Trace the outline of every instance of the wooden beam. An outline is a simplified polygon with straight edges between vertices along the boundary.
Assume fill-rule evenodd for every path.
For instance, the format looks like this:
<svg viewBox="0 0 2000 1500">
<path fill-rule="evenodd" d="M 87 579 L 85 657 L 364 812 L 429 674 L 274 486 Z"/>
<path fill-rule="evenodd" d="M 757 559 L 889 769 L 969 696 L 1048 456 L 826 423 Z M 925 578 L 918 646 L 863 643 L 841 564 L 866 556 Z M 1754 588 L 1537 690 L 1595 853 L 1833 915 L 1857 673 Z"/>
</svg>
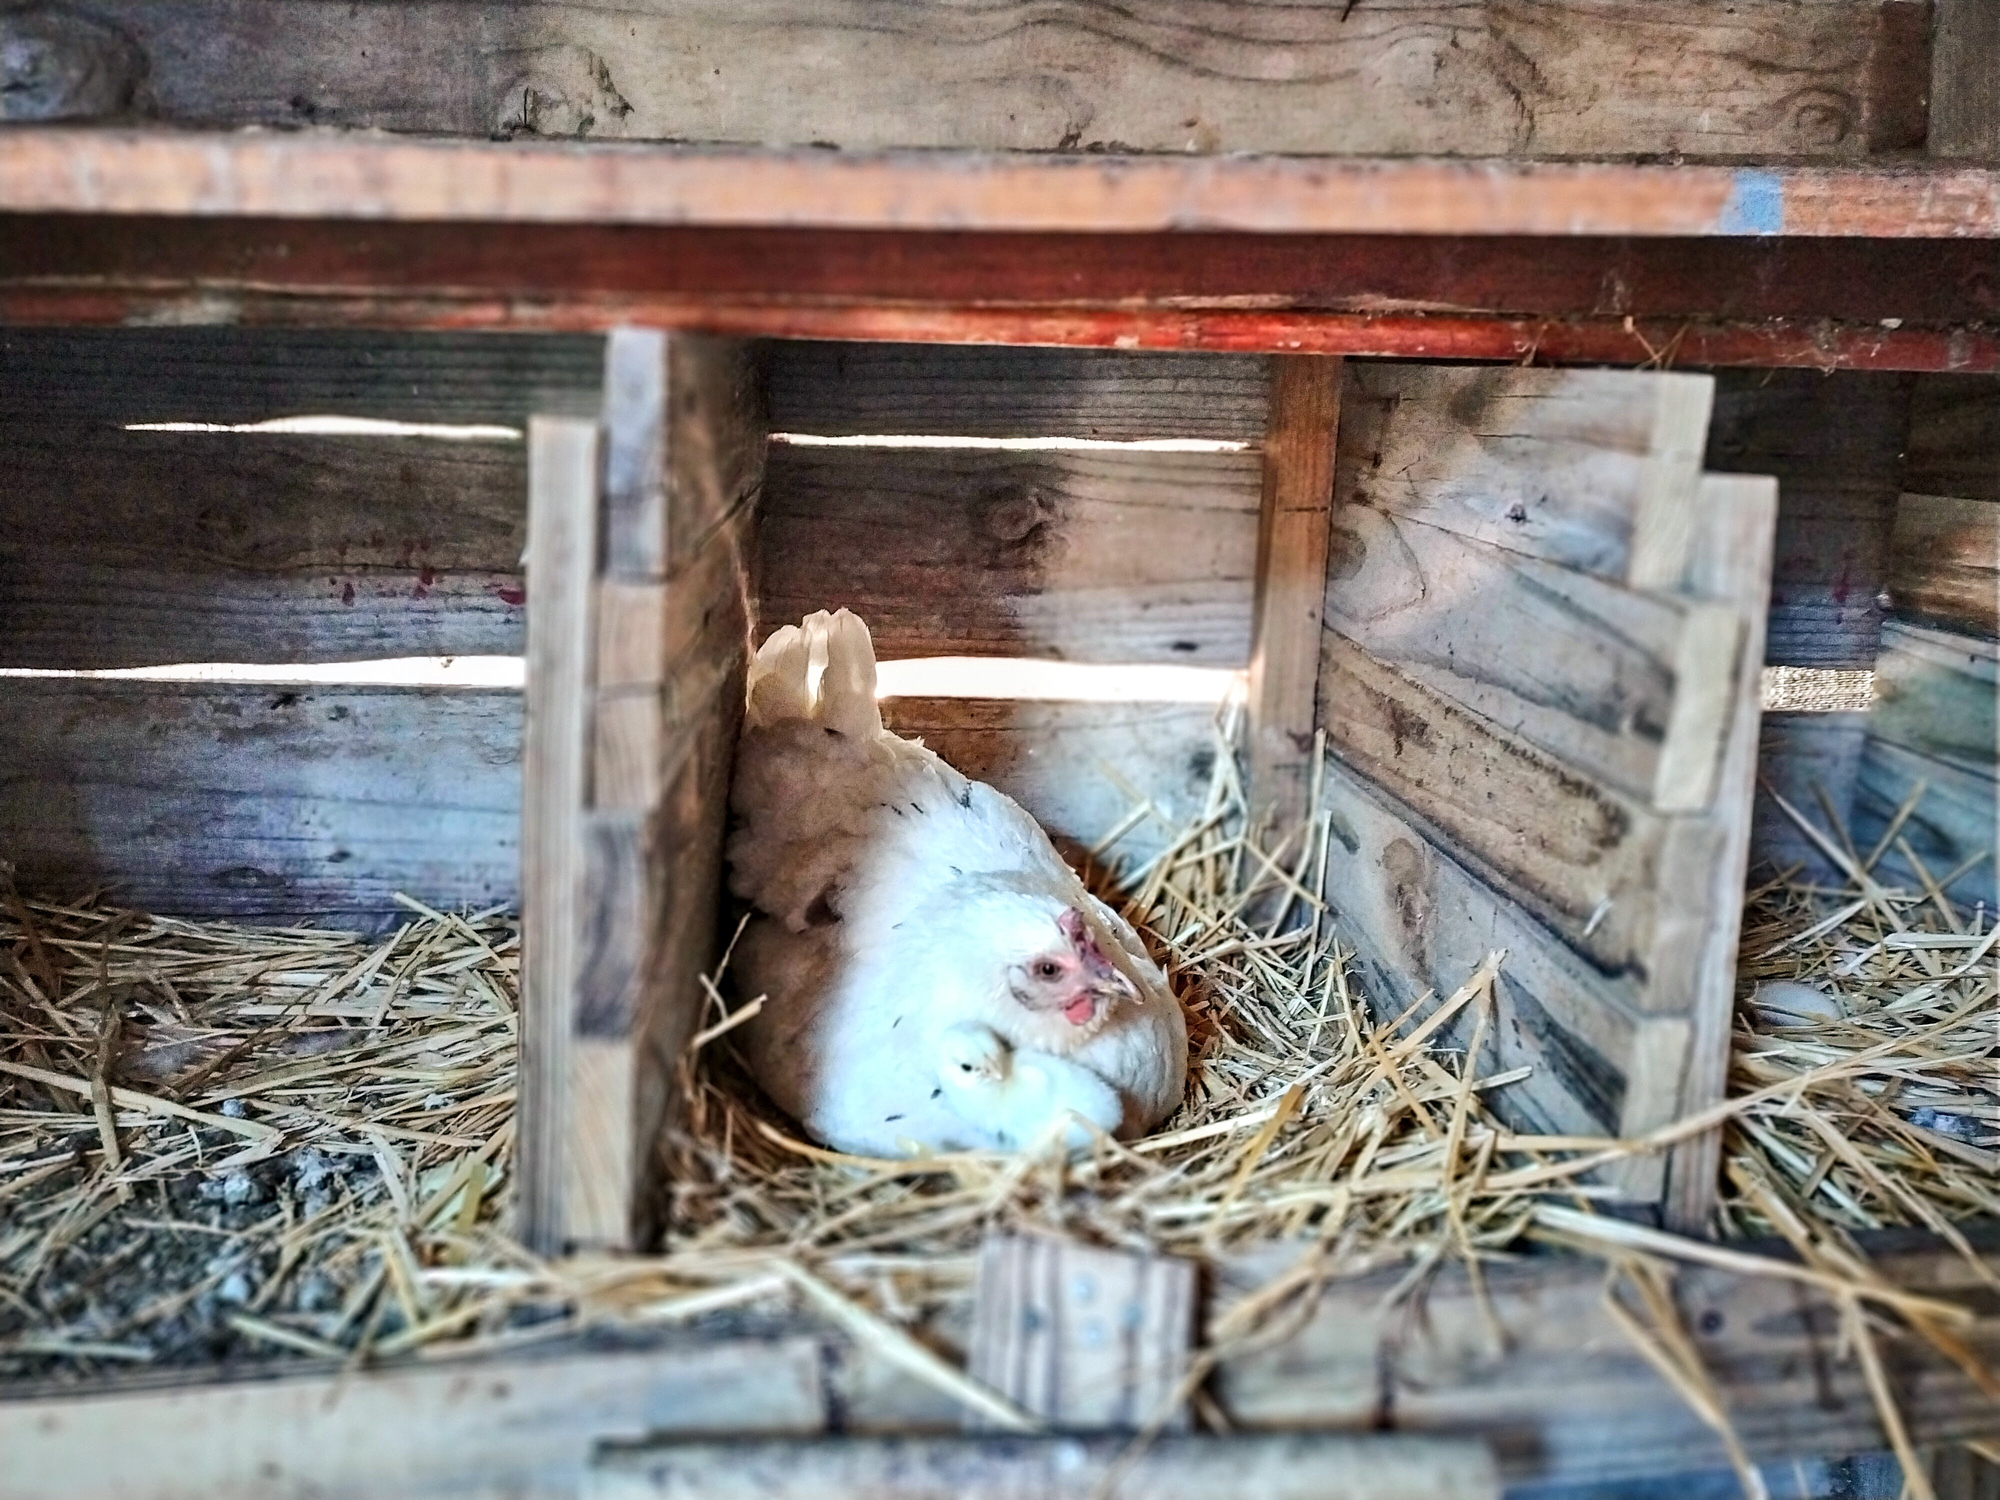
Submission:
<svg viewBox="0 0 2000 1500">
<path fill-rule="evenodd" d="M 2000 498 L 1962 499 L 1931 495 L 1902 494 L 1896 505 L 1887 584 L 1892 606 L 1899 614 L 1990 637 L 2000 636 Z"/>
<path fill-rule="evenodd" d="M 1226 1493 L 1277 1500 L 1498 1500 L 1501 1484 L 1491 1456 L 1477 1443 L 1383 1436 L 1273 1435 L 1242 1437 L 1167 1437 L 1137 1448 L 1124 1438 L 863 1438 L 725 1443 L 670 1443 L 616 1448 L 600 1458 L 582 1492 L 586 1500 L 751 1500 L 1010 1500 L 1031 1495 L 1057 1500 L 1087 1500 L 1111 1492 L 1168 1500 L 1205 1500 Z"/>
<path fill-rule="evenodd" d="M 871 13 L 790 0 L 704 1 L 610 13 L 581 0 L 471 11 L 439 0 L 414 0 L 383 14 L 310 0 L 96 0 L 86 27 L 65 7 L 30 5 L 28 22 L 69 19 L 56 46 L 9 84 L 22 118 L 114 118 L 134 112 L 175 125 L 354 126 L 408 133 L 725 141 L 866 149 L 979 147 L 1025 151 L 1577 156 L 1655 152 L 1702 157 L 1846 159 L 1922 141 L 1927 4 L 1893 0 L 1745 0 L 1720 8 L 1690 0 L 1546 0 L 1525 9 L 1495 0 L 1408 0 L 1219 15 L 1182 0 L 1128 13 L 1058 5 L 1023 27 L 914 4 Z"/>
<path fill-rule="evenodd" d="M 210 1372 L 177 1370 L 173 1382 L 112 1390 L 12 1393 L 0 1402 L 0 1434 L 9 1500 L 254 1500 L 272 1496 L 368 1500 L 384 1495 L 503 1494 L 549 1500 L 576 1495 L 599 1441 L 638 1441 L 662 1426 L 690 1437 L 752 1432 L 780 1435 L 822 1431 L 827 1416 L 817 1339 L 794 1337 L 635 1351 L 568 1349 L 473 1360 L 447 1359 L 383 1369 L 348 1369 L 301 1361 L 275 1373 L 217 1383 Z"/>
<path fill-rule="evenodd" d="M 840 229 L 1130 233 L 1191 229 L 1292 234 L 1956 238 L 2000 237 L 2000 202 L 1992 168 L 1960 166 L 1723 166 L 1348 157 L 927 153 L 905 154 L 601 146 L 571 142 L 434 140 L 327 133 L 242 134 L 45 127 L 12 131 L 0 167 L 0 212 L 558 224 L 753 226 Z"/>
<path fill-rule="evenodd" d="M 1306 811 L 1315 759 L 1321 631 L 1325 601 L 1336 445 L 1342 400 L 1343 361 L 1310 356 L 1280 356 L 1271 360 L 1270 399 L 1262 457 L 1263 476 L 1257 552 L 1255 609 L 1249 665 L 1248 791 L 1254 816 L 1269 813 L 1282 834 Z"/>
</svg>

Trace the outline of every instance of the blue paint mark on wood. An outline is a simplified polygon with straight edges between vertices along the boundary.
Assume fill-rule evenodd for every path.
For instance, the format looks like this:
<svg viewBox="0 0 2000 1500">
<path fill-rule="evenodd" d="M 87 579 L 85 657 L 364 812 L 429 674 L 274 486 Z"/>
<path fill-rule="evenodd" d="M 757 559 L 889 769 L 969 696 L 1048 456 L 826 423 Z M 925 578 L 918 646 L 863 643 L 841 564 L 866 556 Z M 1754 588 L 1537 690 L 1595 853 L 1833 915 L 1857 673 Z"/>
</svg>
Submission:
<svg viewBox="0 0 2000 1500">
<path fill-rule="evenodd" d="M 1780 177 L 1771 171 L 1745 168 L 1734 171 L 1729 193 L 1721 210 L 1717 228 L 1719 233 L 1727 235 L 1776 235 L 1782 233 L 1784 217 L 1784 190 Z"/>
</svg>

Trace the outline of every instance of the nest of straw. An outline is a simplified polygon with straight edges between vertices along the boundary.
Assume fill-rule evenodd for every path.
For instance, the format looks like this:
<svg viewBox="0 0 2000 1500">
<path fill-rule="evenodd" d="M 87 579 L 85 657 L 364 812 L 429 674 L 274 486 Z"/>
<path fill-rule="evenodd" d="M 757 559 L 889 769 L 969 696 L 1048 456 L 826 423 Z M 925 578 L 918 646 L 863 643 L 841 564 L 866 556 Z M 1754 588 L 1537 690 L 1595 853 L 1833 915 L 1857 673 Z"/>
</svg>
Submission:
<svg viewBox="0 0 2000 1500">
<path fill-rule="evenodd" d="M 975 1406 L 993 1400 L 960 1374 L 945 1328 L 965 1309 L 978 1240 L 993 1227 L 1027 1227 L 1211 1260 L 1258 1241 L 1292 1240 L 1310 1248 L 1291 1281 L 1230 1311 L 1220 1345 L 1269 1337 L 1310 1280 L 1407 1261 L 1410 1284 L 1447 1259 L 1478 1267 L 1535 1237 L 1609 1258 L 1628 1276 L 1620 1317 L 1698 1407 L 1714 1398 L 1672 1327 L 1662 1270 L 1678 1259 L 1742 1266 L 1748 1256 L 1591 1211 L 1613 1193 L 1599 1169 L 1721 1124 L 1727 1145 L 1723 1236 L 1783 1235 L 1800 1251 L 1804 1276 L 1851 1302 L 1865 1351 L 1864 1304 L 1947 1341 L 1954 1312 L 1882 1284 L 1852 1242 L 1854 1230 L 1915 1223 L 1958 1241 L 1957 1220 L 1995 1215 L 2000 1076 L 1991 916 L 1960 911 L 1937 891 L 1885 887 L 1837 829 L 1814 831 L 1847 865 L 1848 889 L 1776 881 L 1750 895 L 1739 988 L 1782 976 L 1830 994 L 1841 1016 L 1811 1026 L 1740 1004 L 1729 1099 L 1644 1141 L 1553 1139 L 1509 1130 L 1493 1103 L 1515 1075 L 1480 1076 L 1469 1064 L 1491 1019 L 1497 953 L 1440 1005 L 1383 1018 L 1355 991 L 1339 929 L 1322 904 L 1328 824 L 1316 816 L 1274 847 L 1247 828 L 1233 760 L 1222 754 L 1207 807 L 1121 885 L 1121 904 L 1165 964 L 1189 1015 L 1193 1057 L 1186 1103 L 1158 1134 L 1069 1161 L 1058 1149 L 875 1162 L 819 1149 L 760 1098 L 732 1056 L 725 974 L 707 988 L 715 1010 L 687 1064 L 666 1242 L 647 1258 L 538 1260 L 508 1238 L 519 936 L 505 914 L 442 915 L 414 903 L 411 922 L 380 943 L 307 929 L 247 929 L 146 917 L 98 902 L 0 901 L 0 1373 L 90 1372 L 108 1361 L 288 1352 L 358 1358 L 508 1344 L 607 1323 L 656 1325 L 748 1307 L 808 1308 Z M 141 1302 L 117 1295 L 122 1265 L 149 1290 Z M 1464 1051 L 1437 1044 L 1452 1024 L 1471 1037 Z"/>
</svg>

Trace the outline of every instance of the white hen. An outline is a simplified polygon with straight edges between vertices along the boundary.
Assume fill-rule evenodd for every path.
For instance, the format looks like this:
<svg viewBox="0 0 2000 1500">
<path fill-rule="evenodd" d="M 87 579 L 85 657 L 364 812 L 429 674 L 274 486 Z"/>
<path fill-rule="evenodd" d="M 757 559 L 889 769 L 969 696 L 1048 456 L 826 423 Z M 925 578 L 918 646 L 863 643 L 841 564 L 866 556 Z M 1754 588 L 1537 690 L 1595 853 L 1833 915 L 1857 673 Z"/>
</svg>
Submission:
<svg viewBox="0 0 2000 1500">
<path fill-rule="evenodd" d="M 876 706 L 873 647 L 864 623 L 844 610 L 777 630 L 754 659 L 730 802 L 738 825 L 728 841 L 731 890 L 754 908 L 733 960 L 743 992 L 768 996 L 761 1013 L 741 1029 L 745 1056 L 765 1092 L 823 1142 L 862 1155 L 993 1146 L 995 1121 L 971 1124 L 947 1098 L 939 1076 L 950 1027 L 983 1026 L 1014 1050 L 1065 1059 L 1110 1084 L 1122 1104 L 1117 1134 L 1129 1139 L 1162 1121 L 1179 1102 L 1186 1072 L 1186 1023 L 1164 977 L 1127 923 L 1089 894 L 1034 820 L 1003 794 L 960 775 L 923 746 L 885 731 Z"/>
</svg>

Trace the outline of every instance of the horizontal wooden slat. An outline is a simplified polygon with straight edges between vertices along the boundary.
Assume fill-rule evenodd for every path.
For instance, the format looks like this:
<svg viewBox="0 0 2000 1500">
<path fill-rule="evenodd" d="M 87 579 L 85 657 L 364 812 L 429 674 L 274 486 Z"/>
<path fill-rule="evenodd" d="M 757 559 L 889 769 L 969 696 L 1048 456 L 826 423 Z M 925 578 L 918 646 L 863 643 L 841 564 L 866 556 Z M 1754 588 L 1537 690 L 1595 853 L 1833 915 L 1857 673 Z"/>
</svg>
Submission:
<svg viewBox="0 0 2000 1500">
<path fill-rule="evenodd" d="M 117 900 L 165 914 L 373 926 L 398 914 L 391 893 L 400 890 L 439 907 L 482 906 L 518 900 L 520 695 L 510 692 L 400 689 L 304 689 L 135 682 L 69 682 L 30 679 L 0 684 L 0 857 L 15 862 L 23 888 L 62 896 L 105 884 Z"/>
<path fill-rule="evenodd" d="M 2000 406 L 2000 384 L 1985 376 L 1927 375 L 1915 378 L 1912 395 L 1905 488 L 1914 493 L 2000 501 L 2000 434 L 1995 431 L 1995 412 Z"/>
<path fill-rule="evenodd" d="M 1214 7 L 1187 0 L 1127 12 L 1064 0 L 1024 17 L 921 5 L 827 7 L 800 0 L 605 8 L 580 2 L 474 7 L 437 2 L 357 8 L 308 0 L 99 0 L 77 49 L 130 82 L 156 117 L 184 124 L 342 125 L 487 136 L 497 132 L 808 145 L 1044 150 L 1370 152 L 1390 154 L 1682 154 L 1847 158 L 1922 142 L 1929 6 L 1919 0 L 1743 0 L 1728 6 L 1643 0 L 1567 0 L 1523 8 L 1496 0 L 1370 0 L 1364 5 Z M 42 118 L 104 114 L 119 92 L 65 91 L 35 78 L 19 109 Z"/>
<path fill-rule="evenodd" d="M 1665 823 L 1645 807 L 1568 769 L 1562 762 L 1379 661 L 1329 629 L 1323 640 L 1319 701 L 1329 746 L 1356 772 L 1435 825 L 1461 858 L 1474 862 L 1505 896 L 1520 903 L 1611 972 L 1645 964 L 1654 921 L 1654 864 Z"/>
<path fill-rule="evenodd" d="M 2000 636 L 2000 498 L 1964 499 L 1905 493 L 1896 508 L 1888 585 L 1893 609 L 1900 613 L 1991 637 Z"/>
<path fill-rule="evenodd" d="M 1722 1443 L 1608 1316 L 1602 1262 L 1594 1257 L 1535 1255 L 1484 1266 L 1476 1282 L 1458 1265 L 1439 1269 L 1418 1307 L 1393 1294 L 1403 1266 L 1322 1285 L 1309 1323 L 1294 1338 L 1223 1363 L 1214 1387 L 1217 1402 L 1240 1429 L 1347 1427 L 1478 1435 L 1490 1441 L 1509 1480 L 1567 1480 L 1561 1484 L 1522 1484 L 1523 1495 L 1680 1495 L 1739 1494 L 1725 1478 L 1709 1486 L 1665 1477 L 1725 1465 Z M 1673 1291 L 1689 1336 L 1743 1446 L 1759 1462 L 1877 1451 L 1889 1446 L 1861 1362 L 1851 1357 L 1835 1299 L 1787 1278 L 1682 1266 Z M 1969 1224 L 1984 1270 L 1934 1242 L 1918 1249 L 1907 1234 L 1863 1235 L 1864 1254 L 1890 1285 L 1959 1302 L 1975 1315 L 1961 1337 L 1988 1368 L 2000 1351 L 2000 1320 L 1985 1277 L 2000 1265 L 2000 1240 Z M 1966 1374 L 1913 1335 L 1881 1341 L 1897 1406 L 1918 1444 L 2000 1434 L 2000 1407 Z M 1299 1252 L 1275 1246 L 1218 1275 L 1217 1311 L 1260 1287 Z M 1784 1257 L 1784 1248 L 1765 1243 L 1751 1249 Z"/>
<path fill-rule="evenodd" d="M 178 1371 L 177 1388 L 54 1395 L 0 1403 L 0 1446 L 8 1455 L 7 1489 L 12 1500 L 256 1500 L 279 1495 L 344 1500 L 499 1493 L 535 1500 L 576 1495 L 599 1440 L 637 1440 L 663 1425 L 686 1435 L 817 1432 L 826 1422 L 819 1342 L 808 1337 L 650 1350 L 577 1349 L 356 1371 L 299 1361 L 288 1377 L 202 1383 L 206 1371 Z"/>
<path fill-rule="evenodd" d="M 1773 475 L 1779 480 L 1779 519 L 1765 660 L 1772 664 L 1863 670 L 1873 663 L 1882 612 L 1879 596 L 1887 576 L 1889 530 L 1903 478 L 1903 453 L 1911 387 L 1910 376 L 1862 372 L 1734 371 L 1719 373 L 1706 462 L 1713 471 Z"/>
<path fill-rule="evenodd" d="M 1475 368 L 1350 362 L 1336 479 L 1336 495 L 1505 549 L 1621 581 L 1654 561 L 1642 555 L 1668 521 L 1684 511 L 1697 474 L 1708 413 L 1709 377 L 1580 371 Z"/>
<path fill-rule="evenodd" d="M 1754 805 L 1750 860 L 1753 880 L 1798 866 L 1804 879 L 1839 882 L 1844 879 L 1817 846 L 1775 802 L 1779 796 L 1824 831 L 1828 822 L 1815 788 L 1824 795 L 1844 823 L 1851 819 L 1863 739 L 1869 717 L 1864 711 L 1823 712 L 1767 712 L 1762 716 L 1758 770 L 1759 783 Z"/>
<path fill-rule="evenodd" d="M 1162 816 L 1142 822 L 1105 853 L 1108 860 L 1122 863 L 1147 859 L 1200 810 L 1217 754 L 1212 708 L 1204 705 L 1060 702 L 909 698 L 884 700 L 884 720 L 895 733 L 918 739 L 967 776 L 987 782 L 1017 800 L 1073 855 L 1112 832 L 1141 802 L 1150 799 Z"/>
<path fill-rule="evenodd" d="M 1376 659 L 1635 798 L 1650 802 L 1675 697 L 1677 652 L 1688 612 L 1680 603 L 1463 538 L 1412 519 L 1351 503 L 1337 511 L 1325 615 L 1328 625 Z M 1345 706 L 1335 700 L 1326 709 L 1337 717 Z"/>
<path fill-rule="evenodd" d="M 666 1443 L 611 1449 L 600 1458 L 582 1491 L 582 1500 L 933 1500 L 1088 1500 L 1111 1491 L 1145 1495 L 1155 1500 L 1206 1500 L 1222 1492 L 1280 1500 L 1498 1500 L 1501 1485 L 1493 1458 L 1481 1443 L 1388 1435 L 1273 1434 L 1236 1436 L 1164 1436 L 1137 1447 L 1128 1437 L 851 1437 L 801 1441 Z"/>
<path fill-rule="evenodd" d="M 1507 1019 L 1489 1034 L 1487 1072 L 1529 1064 L 1530 1077 L 1491 1095 L 1493 1107 L 1523 1128 L 1570 1134 L 1616 1133 L 1627 1109 L 1628 1075 L 1639 1022 L 1612 997 L 1630 979 L 1607 980 L 1511 898 L 1485 884 L 1454 857 L 1446 840 L 1372 789 L 1335 758 L 1327 759 L 1323 796 L 1333 819 L 1328 880 L 1337 934 L 1359 952 L 1362 988 L 1381 1014 L 1398 1015 L 1428 990 L 1440 998 L 1453 992 L 1494 949 L 1508 952 L 1499 983 Z M 1453 1032 L 1461 1046 L 1469 1037 L 1470 1019 Z"/>
<path fill-rule="evenodd" d="M 520 443 L 271 435 L 128 433 L 91 421 L 9 425 L 5 447 L 7 482 L 0 486 L 0 666 L 95 668 L 205 661 L 289 662 L 448 654 L 518 653 L 522 647 L 520 574 L 525 508 L 525 461 Z"/>
<path fill-rule="evenodd" d="M 2000 690 L 2000 649 L 1993 641 L 1890 621 L 1884 628 L 1875 684 L 1876 701 L 1869 715 L 1868 732 L 1874 738 L 1991 776 L 2000 747 L 1996 732 L 1996 690 Z"/>
<path fill-rule="evenodd" d="M 1996 826 L 2000 826 L 1994 774 L 1975 772 L 1953 762 L 1923 755 L 1872 737 L 1865 740 L 1861 754 L 1854 812 L 1854 838 L 1865 852 L 1886 832 L 1888 823 L 1921 780 L 1926 792 L 1900 831 L 1932 877 L 1941 882 L 1968 860 L 1979 860 L 1948 887 L 1955 899 L 1967 905 L 1983 900 L 1991 911 L 1997 906 L 1994 860 Z M 1894 847 L 1883 857 L 1882 869 L 1918 890 L 1914 872 Z"/>
<path fill-rule="evenodd" d="M 1265 360 L 1253 357 L 1045 349 L 795 341 L 779 343 L 772 351 L 769 379 L 772 430 L 830 436 L 894 434 L 997 437 L 1069 437 L 1102 440 L 1189 439 L 1258 442 L 1264 433 L 1268 379 Z"/>
<path fill-rule="evenodd" d="M 530 410 L 545 409 L 552 396 L 581 401 L 595 393 L 601 379 L 602 339 L 585 335 L 402 334 L 352 331 L 199 327 L 108 329 L 0 329 L 0 419 L 10 426 L 48 422 L 253 422 L 282 417 L 325 414 L 430 423 L 520 424 Z"/>
<path fill-rule="evenodd" d="M 761 620 L 765 631 L 815 610 L 846 606 L 868 621 L 882 659 L 932 655 L 1026 655 L 1076 660 L 1240 667 L 1248 660 L 1260 477 L 1256 454 L 1116 452 L 1015 453 L 776 447 L 772 449 L 762 508 Z"/>
</svg>

